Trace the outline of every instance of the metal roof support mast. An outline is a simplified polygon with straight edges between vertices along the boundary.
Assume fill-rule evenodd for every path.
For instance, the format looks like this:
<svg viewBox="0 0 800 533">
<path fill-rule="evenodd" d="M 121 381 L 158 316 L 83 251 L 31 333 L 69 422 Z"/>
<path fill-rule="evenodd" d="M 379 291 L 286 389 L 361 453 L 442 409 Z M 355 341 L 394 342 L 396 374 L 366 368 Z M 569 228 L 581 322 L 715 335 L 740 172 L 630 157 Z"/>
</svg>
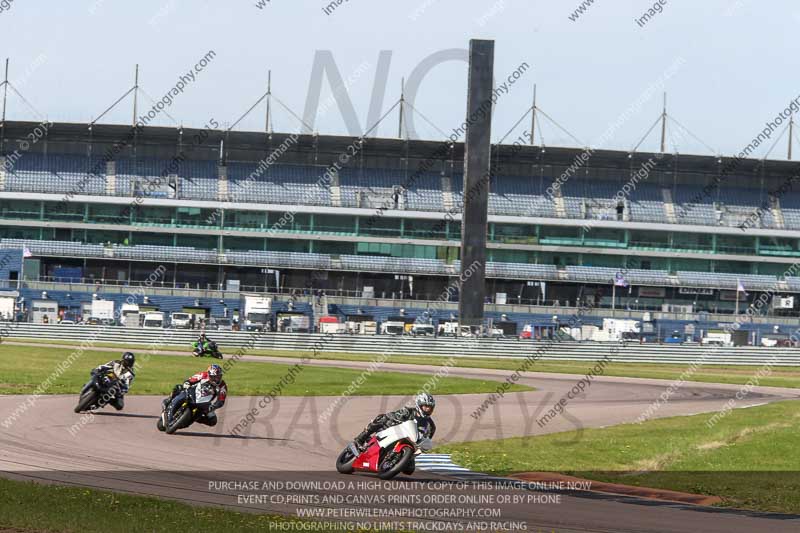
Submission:
<svg viewBox="0 0 800 533">
<path fill-rule="evenodd" d="M 268 70 L 268 80 L 267 85 L 266 106 L 265 130 L 268 135 L 271 135 L 273 132 L 272 128 L 271 113 L 271 70 Z"/>
<path fill-rule="evenodd" d="M 134 90 L 133 95 L 133 114 L 132 127 L 136 127 L 137 122 L 138 100 L 138 89 L 139 65 L 136 63 L 135 70 Z"/>
<path fill-rule="evenodd" d="M 5 71 L 4 80 L 2 84 L 4 90 L 3 95 L 2 115 L 2 119 L 0 122 L 0 155 L 4 155 L 5 151 L 5 132 L 6 112 L 6 108 L 8 85 L 9 57 L 5 62 Z"/>
<path fill-rule="evenodd" d="M 534 136 L 535 132 L 536 120 L 536 109 L 537 111 L 536 102 L 536 84 L 534 84 L 533 93 L 533 101 L 531 109 L 532 113 L 531 121 L 530 140 L 530 145 L 533 146 L 535 141 L 535 137 Z"/>
<path fill-rule="evenodd" d="M 464 170 L 461 254 L 461 272 L 456 284 L 460 286 L 459 295 L 459 320 L 462 325 L 476 327 L 483 326 L 486 288 L 485 283 L 488 205 L 491 165 L 491 134 L 494 52 L 494 40 L 470 40 L 468 87 L 464 160 Z"/>
<path fill-rule="evenodd" d="M 663 94 L 663 107 L 661 119 L 661 134 L 660 151 L 662 154 L 665 153 L 665 147 L 666 125 L 667 113 L 666 106 L 667 96 L 665 91 Z"/>
<path fill-rule="evenodd" d="M 404 116 L 404 106 L 405 102 L 404 93 L 404 88 L 405 82 L 404 78 L 401 78 L 401 89 L 400 96 L 399 113 L 398 136 L 399 140 L 403 138 Z"/>
<path fill-rule="evenodd" d="M 3 96 L 2 117 L 2 123 L 5 124 L 6 116 L 6 105 L 7 99 L 8 81 L 9 61 L 8 57 L 5 62 L 5 71 L 3 84 L 4 92 Z"/>
</svg>

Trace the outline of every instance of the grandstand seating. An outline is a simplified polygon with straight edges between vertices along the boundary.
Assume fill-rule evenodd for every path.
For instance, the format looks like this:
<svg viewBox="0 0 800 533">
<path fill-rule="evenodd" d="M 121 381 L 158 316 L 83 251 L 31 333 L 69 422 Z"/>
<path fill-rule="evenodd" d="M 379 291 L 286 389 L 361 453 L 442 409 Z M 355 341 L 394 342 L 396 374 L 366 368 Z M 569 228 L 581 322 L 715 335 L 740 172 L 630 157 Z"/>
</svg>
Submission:
<svg viewBox="0 0 800 533">
<path fill-rule="evenodd" d="M 109 257 L 147 261 L 163 260 L 172 262 L 213 263 L 259 266 L 269 265 L 290 268 L 326 269 L 339 268 L 347 270 L 457 275 L 460 271 L 460 261 L 449 263 L 436 259 L 393 257 L 365 255 L 339 255 L 337 264 L 328 254 L 272 251 L 212 250 L 178 246 L 138 245 L 130 246 L 93 244 L 59 241 L 46 241 L 0 238 L 0 249 L 21 249 L 26 247 L 35 255 L 74 257 Z M 764 275 L 679 271 L 675 279 L 665 270 L 621 269 L 605 267 L 579 266 L 566 266 L 562 274 L 555 265 L 499 262 L 487 262 L 486 271 L 489 277 L 512 279 L 534 279 L 600 283 L 610 283 L 620 271 L 629 284 L 719 288 L 735 290 L 739 281 L 748 289 L 775 290 L 779 281 L 776 276 Z M 800 278 L 786 278 L 790 288 L 800 287 Z"/>
<path fill-rule="evenodd" d="M 50 154 L 46 156 L 41 154 L 25 153 L 7 170 L 6 190 L 17 192 L 63 193 L 84 194 L 105 194 L 105 180 L 106 168 L 101 159 L 86 156 Z"/>
<path fill-rule="evenodd" d="M 683 286 L 716 288 L 731 289 L 736 290 L 740 281 L 745 289 L 775 290 L 777 287 L 778 279 L 774 276 L 746 274 L 740 274 L 678 271 L 677 276 L 679 283 Z"/>
<path fill-rule="evenodd" d="M 577 219 L 626 220 L 645 222 L 674 222 L 688 224 L 739 226 L 749 219 L 749 225 L 766 228 L 778 227 L 766 193 L 754 194 L 751 190 L 726 186 L 706 194 L 701 185 L 682 185 L 670 188 L 677 220 L 668 220 L 662 186 L 641 181 L 623 197 L 619 193 L 626 181 L 625 176 L 615 180 L 574 176 L 560 186 L 565 213 L 559 212 L 553 199 L 544 194 L 555 178 L 546 176 L 542 177 L 499 175 L 491 179 L 488 208 L 492 214 L 546 217 L 564 216 Z M 275 164 L 258 173 L 256 163 L 231 161 L 226 170 L 228 180 L 227 197 L 220 198 L 218 162 L 209 160 L 182 160 L 125 157 L 115 161 L 116 188 L 112 193 L 121 196 L 173 197 L 196 200 L 224 200 L 292 205 L 332 206 L 329 180 L 323 178 L 326 168 L 322 166 Z M 347 167 L 338 172 L 342 207 L 370 207 L 387 206 L 405 210 L 445 211 L 442 176 L 434 171 L 413 175 L 412 169 L 390 169 Z M 4 190 L 19 192 L 50 192 L 103 195 L 108 193 L 105 161 L 98 156 L 26 153 L 8 170 Z M 800 199 L 788 194 L 779 199 L 786 229 L 800 229 Z M 463 201 L 463 173 L 456 171 L 450 177 L 454 210 L 459 211 Z M 160 178 L 163 183 L 159 188 L 148 186 Z M 616 210 L 621 200 L 624 206 L 623 217 Z M 395 191 L 402 191 L 395 205 Z"/>
<path fill-rule="evenodd" d="M 229 183 L 228 187 L 230 200 L 240 202 L 252 202 L 297 205 L 331 205 L 329 184 L 324 177 L 325 168 L 320 167 L 293 165 L 272 165 L 259 174 L 257 165 L 250 163 L 229 163 L 227 170 Z"/>
<path fill-rule="evenodd" d="M 248 265 L 261 266 L 266 265 L 287 267 L 321 269 L 327 269 L 331 268 L 331 259 L 329 255 L 323 254 L 290 252 L 268 251 L 243 251 L 225 250 L 225 258 L 227 262 L 239 265 Z"/>
</svg>

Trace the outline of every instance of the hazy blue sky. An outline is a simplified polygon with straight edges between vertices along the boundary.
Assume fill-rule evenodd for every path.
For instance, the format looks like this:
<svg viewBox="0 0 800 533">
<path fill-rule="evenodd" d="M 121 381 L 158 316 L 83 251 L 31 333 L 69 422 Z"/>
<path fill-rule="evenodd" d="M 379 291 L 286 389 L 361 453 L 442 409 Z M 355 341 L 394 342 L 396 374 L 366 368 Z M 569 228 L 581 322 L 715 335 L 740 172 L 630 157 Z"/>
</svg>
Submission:
<svg viewBox="0 0 800 533">
<path fill-rule="evenodd" d="M 142 89 L 157 100 L 210 49 L 217 55 L 167 110 L 185 125 L 200 126 L 211 118 L 229 125 L 265 91 L 267 69 L 273 69 L 273 93 L 299 114 L 304 110 L 316 50 L 331 50 L 344 78 L 368 66 L 348 90 L 361 125 L 366 123 L 380 50 L 392 51 L 384 111 L 398 98 L 400 82 L 426 57 L 444 49 L 466 48 L 471 37 L 496 39 L 496 72 L 498 80 L 525 61 L 532 67 L 496 105 L 492 136 L 498 140 L 530 106 L 533 82 L 538 83 L 539 105 L 585 143 L 595 146 L 604 133 L 680 57 L 681 65 L 664 85 L 669 94 L 669 113 L 722 154 L 738 152 L 800 93 L 796 32 L 800 19 L 800 6 L 789 1 L 721 0 L 667 0 L 662 12 L 641 27 L 636 21 L 652 2 L 624 0 L 596 0 L 575 22 L 569 19 L 580 0 L 408 0 L 399 2 L 348 0 L 327 16 L 322 8 L 330 2 L 311 0 L 270 0 L 261 10 L 254 5 L 260 0 L 197 1 L 181 0 L 70 0 L 5 0 L 0 17 L 0 56 L 11 58 L 11 79 L 34 106 L 54 121 L 88 122 L 132 85 L 134 64 L 140 63 Z M 438 65 L 423 82 L 415 106 L 443 130 L 449 131 L 464 119 L 466 63 L 453 61 Z M 651 90 L 652 96 L 602 143 L 607 148 L 631 149 L 659 114 L 661 94 Z M 348 132 L 340 111 L 334 105 L 314 124 L 321 133 L 340 134 Z M 575 145 L 569 138 L 544 122 L 544 141 L 551 145 Z M 283 110 L 275 109 L 275 130 L 296 131 L 300 125 Z M 30 119 L 35 117 L 11 94 L 9 119 Z M 129 102 L 102 121 L 128 124 L 132 118 Z M 702 145 L 687 137 L 676 144 L 679 152 L 709 153 Z M 236 128 L 263 130 L 263 107 Z M 381 136 L 396 135 L 397 113 L 378 130 Z M 424 139 L 442 137 L 418 118 L 417 131 Z M 785 137 L 770 157 L 785 158 Z M 657 148 L 655 134 L 640 149 Z M 330 94 L 330 85 L 323 83 L 322 101 Z M 771 142 L 759 149 L 758 156 L 763 156 Z M 158 124 L 172 124 L 163 116 Z M 516 134 L 528 127 L 527 119 Z"/>
</svg>

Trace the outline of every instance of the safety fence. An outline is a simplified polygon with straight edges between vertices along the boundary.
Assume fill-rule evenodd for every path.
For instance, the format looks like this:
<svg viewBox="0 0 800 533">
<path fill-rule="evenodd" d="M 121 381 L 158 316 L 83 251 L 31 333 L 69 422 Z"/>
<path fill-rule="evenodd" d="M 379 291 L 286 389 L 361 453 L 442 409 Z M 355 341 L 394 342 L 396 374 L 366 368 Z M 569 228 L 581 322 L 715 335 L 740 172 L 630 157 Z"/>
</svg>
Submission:
<svg viewBox="0 0 800 533">
<path fill-rule="evenodd" d="M 299 333 L 215 331 L 208 333 L 219 345 L 223 353 L 229 354 L 244 346 L 249 350 L 311 351 L 363 354 L 407 355 L 441 357 L 459 356 L 468 357 L 523 358 L 541 351 L 541 360 L 597 360 L 605 357 L 616 362 L 687 363 L 703 358 L 704 365 L 761 365 L 766 364 L 800 366 L 800 349 L 777 347 L 716 347 L 697 345 L 644 344 L 634 343 L 561 342 L 508 339 L 394 336 L 382 335 L 331 335 Z M 83 341 L 90 341 L 95 344 L 108 343 L 119 343 L 132 346 L 149 346 L 155 343 L 171 346 L 188 346 L 198 335 L 198 331 L 132 328 L 82 325 L 47 325 L 23 323 L 0 323 L 0 337 L 4 339 L 24 339 L 70 341 L 79 344 Z"/>
</svg>

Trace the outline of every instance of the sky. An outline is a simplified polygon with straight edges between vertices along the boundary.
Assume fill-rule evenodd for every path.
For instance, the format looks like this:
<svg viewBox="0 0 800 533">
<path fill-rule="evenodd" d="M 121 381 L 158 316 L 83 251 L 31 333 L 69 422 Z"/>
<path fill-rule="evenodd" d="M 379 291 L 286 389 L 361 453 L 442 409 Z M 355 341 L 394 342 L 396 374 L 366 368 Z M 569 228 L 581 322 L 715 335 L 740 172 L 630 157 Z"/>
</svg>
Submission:
<svg viewBox="0 0 800 533">
<path fill-rule="evenodd" d="M 633 150 L 661 113 L 663 91 L 667 91 L 668 152 L 733 155 L 742 149 L 800 94 L 800 69 L 794 68 L 800 42 L 795 37 L 800 17 L 800 5 L 781 0 L 762 3 L 751 0 L 661 0 L 657 2 L 624 0 L 407 0 L 400 2 L 365 0 L 321 0 L 136 0 L 0 0 L 0 58 L 10 57 L 9 79 L 33 109 L 10 90 L 7 115 L 10 120 L 92 121 L 133 85 L 135 64 L 140 67 L 139 109 L 147 109 L 171 90 L 211 50 L 214 58 L 170 102 L 152 124 L 201 127 L 212 119 L 227 129 L 266 91 L 268 70 L 272 72 L 272 123 L 275 131 L 296 132 L 302 125 L 281 104 L 309 123 L 306 107 L 315 67 L 335 65 L 346 86 L 332 90 L 327 70 L 321 84 L 320 103 L 312 128 L 322 134 L 361 134 L 400 98 L 401 80 L 421 73 L 427 60 L 431 68 L 408 98 L 414 109 L 412 137 L 439 140 L 463 122 L 466 109 L 467 63 L 463 61 L 471 38 L 495 40 L 495 78 L 498 85 L 522 65 L 528 66 L 498 99 L 494 110 L 492 139 L 511 142 L 530 130 L 530 116 L 511 129 L 530 107 L 535 83 L 538 107 L 567 131 L 560 129 L 539 113 L 536 144 Z M 99 122 L 131 124 L 133 102 L 130 95 Z M 263 132 L 265 125 L 264 101 L 234 129 Z M 398 136 L 397 107 L 369 135 L 385 137 Z M 655 128 L 638 150 L 658 150 L 660 128 Z M 785 159 L 788 134 L 784 133 L 769 159 Z M 757 149 L 755 157 L 764 157 L 781 131 Z M 352 112 L 340 110 L 332 94 L 352 102 Z"/>
</svg>

